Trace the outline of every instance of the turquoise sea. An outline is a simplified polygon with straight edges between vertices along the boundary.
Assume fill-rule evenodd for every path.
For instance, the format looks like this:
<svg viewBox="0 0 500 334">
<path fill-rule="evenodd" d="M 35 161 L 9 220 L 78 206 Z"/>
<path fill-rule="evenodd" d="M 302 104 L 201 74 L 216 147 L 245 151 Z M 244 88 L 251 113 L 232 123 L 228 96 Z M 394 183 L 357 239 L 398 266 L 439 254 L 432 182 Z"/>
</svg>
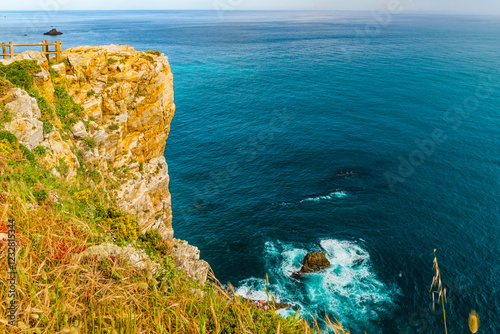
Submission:
<svg viewBox="0 0 500 334">
<path fill-rule="evenodd" d="M 0 12 L 0 42 L 37 42 L 47 38 L 60 39 L 64 48 L 81 45 L 128 44 L 142 50 L 159 50 L 168 56 L 172 66 L 177 109 L 165 151 L 171 180 L 175 236 L 198 246 L 221 282 L 231 282 L 242 295 L 263 299 L 266 272 L 271 282 L 268 288 L 279 300 L 299 306 L 305 316 L 336 316 L 356 333 L 444 333 L 441 312 L 433 312 L 430 292 L 434 248 L 437 254 L 448 297 L 446 309 L 449 333 L 467 333 L 467 314 L 475 308 L 482 320 L 480 333 L 500 333 L 500 199 L 500 16 L 456 16 L 433 13 L 390 12 L 384 8 L 376 12 L 285 12 L 199 11 Z M 297 280 L 290 277 L 307 252 L 324 251 L 333 265 L 328 270 Z M 54 26 L 65 34 L 56 38 L 41 35 Z M 337 174 L 352 170 L 350 175 Z"/>
</svg>

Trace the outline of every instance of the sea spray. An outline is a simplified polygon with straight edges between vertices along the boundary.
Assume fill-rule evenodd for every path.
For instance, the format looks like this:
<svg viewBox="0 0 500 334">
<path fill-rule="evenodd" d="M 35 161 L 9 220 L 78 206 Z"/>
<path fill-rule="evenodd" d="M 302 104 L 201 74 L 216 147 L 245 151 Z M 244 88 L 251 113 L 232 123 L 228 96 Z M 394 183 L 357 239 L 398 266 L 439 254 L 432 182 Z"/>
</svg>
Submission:
<svg viewBox="0 0 500 334">
<path fill-rule="evenodd" d="M 325 308 L 330 315 L 337 317 L 351 328 L 357 324 L 365 324 L 379 320 L 380 315 L 387 315 L 394 306 L 394 299 L 399 293 L 399 289 L 388 285 L 379 280 L 372 267 L 369 253 L 356 243 L 352 242 L 332 239 L 325 239 L 316 244 L 311 244 L 307 248 L 297 247 L 291 243 L 281 242 L 266 242 L 265 249 L 266 270 L 270 278 L 270 284 L 265 288 L 279 301 L 294 304 L 295 309 L 300 308 L 301 316 L 313 316 L 323 320 Z M 309 251 L 324 251 L 331 264 L 331 267 L 316 273 L 303 275 L 302 279 L 295 279 L 291 277 L 292 273 L 300 269 L 302 260 Z M 241 281 L 236 294 L 255 300 L 264 300 L 268 298 L 264 289 L 265 279 L 252 277 Z M 290 308 L 277 311 L 284 316 L 293 315 L 296 311 Z"/>
</svg>

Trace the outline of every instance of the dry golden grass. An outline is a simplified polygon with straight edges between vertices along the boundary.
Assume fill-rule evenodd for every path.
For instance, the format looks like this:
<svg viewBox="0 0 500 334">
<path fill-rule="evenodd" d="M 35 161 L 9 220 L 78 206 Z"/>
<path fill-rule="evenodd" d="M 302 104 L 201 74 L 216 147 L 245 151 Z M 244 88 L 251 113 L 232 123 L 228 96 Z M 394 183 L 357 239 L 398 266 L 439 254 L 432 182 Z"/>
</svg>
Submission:
<svg viewBox="0 0 500 334">
<path fill-rule="evenodd" d="M 321 328 L 315 321 L 312 327 L 306 320 L 297 317 L 285 319 L 277 315 L 272 307 L 266 311 L 256 307 L 235 294 L 231 285 L 225 287 L 212 276 L 212 281 L 200 287 L 196 281 L 187 280 L 186 275 L 174 268 L 171 257 L 154 259 L 162 262 L 164 273 L 152 275 L 148 270 L 139 271 L 112 261 L 102 262 L 82 262 L 74 256 L 90 246 L 101 243 L 104 239 L 92 222 L 79 218 L 75 215 L 63 213 L 57 206 L 43 205 L 37 207 L 27 203 L 23 191 L 25 186 L 11 182 L 4 186 L 8 195 L 8 202 L 2 205 L 2 222 L 6 222 L 7 217 L 15 217 L 17 226 L 16 236 L 17 240 L 16 251 L 17 283 L 16 288 L 18 308 L 16 327 L 9 326 L 5 317 L 9 300 L 7 298 L 7 271 L 0 271 L 0 332 L 9 333 L 14 332 L 37 333 L 223 333 L 327 333 L 348 334 L 339 323 L 328 320 L 330 330 Z M 1 243 L 0 263 L 5 269 L 6 263 L 7 243 Z M 7 224 L 3 223 L 1 232 L 5 231 Z M 36 188 L 41 188 L 41 184 L 36 184 Z"/>
<path fill-rule="evenodd" d="M 446 300 L 446 288 L 443 289 L 440 270 L 436 255 L 436 249 L 434 249 L 434 254 L 433 269 L 435 269 L 435 275 L 432 282 L 430 290 L 432 297 L 433 301 L 432 305 L 434 310 L 435 300 L 435 295 L 438 295 L 437 299 L 437 303 L 439 303 L 441 298 L 443 314 L 445 333 L 447 334 L 446 316 L 445 309 L 444 305 Z M 437 290 L 433 290 L 434 287 Z"/>
<path fill-rule="evenodd" d="M 471 333 L 477 333 L 478 330 L 480 325 L 480 320 L 479 316 L 476 311 L 473 310 L 469 315 L 468 323 Z"/>
</svg>

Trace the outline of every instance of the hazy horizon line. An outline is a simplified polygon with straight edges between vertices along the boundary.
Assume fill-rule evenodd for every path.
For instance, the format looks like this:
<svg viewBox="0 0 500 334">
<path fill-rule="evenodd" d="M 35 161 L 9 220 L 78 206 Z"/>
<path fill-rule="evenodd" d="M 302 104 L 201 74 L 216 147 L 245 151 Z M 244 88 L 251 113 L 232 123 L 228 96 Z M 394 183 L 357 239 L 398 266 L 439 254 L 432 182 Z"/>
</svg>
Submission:
<svg viewBox="0 0 500 334">
<path fill-rule="evenodd" d="M 365 10 L 357 9 L 240 9 L 222 10 L 223 12 L 374 12 L 388 10 L 385 8 L 378 9 L 363 9 Z M 69 9 L 59 10 L 56 12 L 67 12 L 90 11 L 100 12 L 113 11 L 191 11 L 205 11 L 220 12 L 221 10 L 215 9 L 171 9 L 121 9 L 117 8 L 115 9 Z M 500 13 L 469 12 L 448 10 L 433 10 L 411 9 L 405 9 L 405 13 L 411 12 L 414 13 L 430 13 L 443 14 L 466 15 L 500 16 Z M 16 10 L 0 10 L 0 13 L 17 12 L 48 12 L 45 10 L 20 9 Z"/>
</svg>

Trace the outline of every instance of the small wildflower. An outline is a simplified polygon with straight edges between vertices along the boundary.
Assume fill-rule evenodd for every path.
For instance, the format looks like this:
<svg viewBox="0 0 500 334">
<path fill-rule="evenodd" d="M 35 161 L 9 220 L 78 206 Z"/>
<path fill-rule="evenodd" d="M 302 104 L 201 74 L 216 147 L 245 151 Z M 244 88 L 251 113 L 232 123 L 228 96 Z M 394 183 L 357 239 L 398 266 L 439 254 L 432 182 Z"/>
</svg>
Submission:
<svg viewBox="0 0 500 334">
<path fill-rule="evenodd" d="M 201 284 L 197 284 L 198 288 L 200 285 Z"/>
<path fill-rule="evenodd" d="M 176 269 L 180 271 L 181 269 L 181 267 L 176 267 L 178 268 Z"/>
<path fill-rule="evenodd" d="M 193 277 L 193 281 L 196 281 L 196 277 Z"/>
<path fill-rule="evenodd" d="M 188 278 L 191 278 L 191 275 L 187 275 Z"/>
<path fill-rule="evenodd" d="M 268 310 L 268 306 L 264 306 L 264 310 L 267 311 Z"/>
</svg>

